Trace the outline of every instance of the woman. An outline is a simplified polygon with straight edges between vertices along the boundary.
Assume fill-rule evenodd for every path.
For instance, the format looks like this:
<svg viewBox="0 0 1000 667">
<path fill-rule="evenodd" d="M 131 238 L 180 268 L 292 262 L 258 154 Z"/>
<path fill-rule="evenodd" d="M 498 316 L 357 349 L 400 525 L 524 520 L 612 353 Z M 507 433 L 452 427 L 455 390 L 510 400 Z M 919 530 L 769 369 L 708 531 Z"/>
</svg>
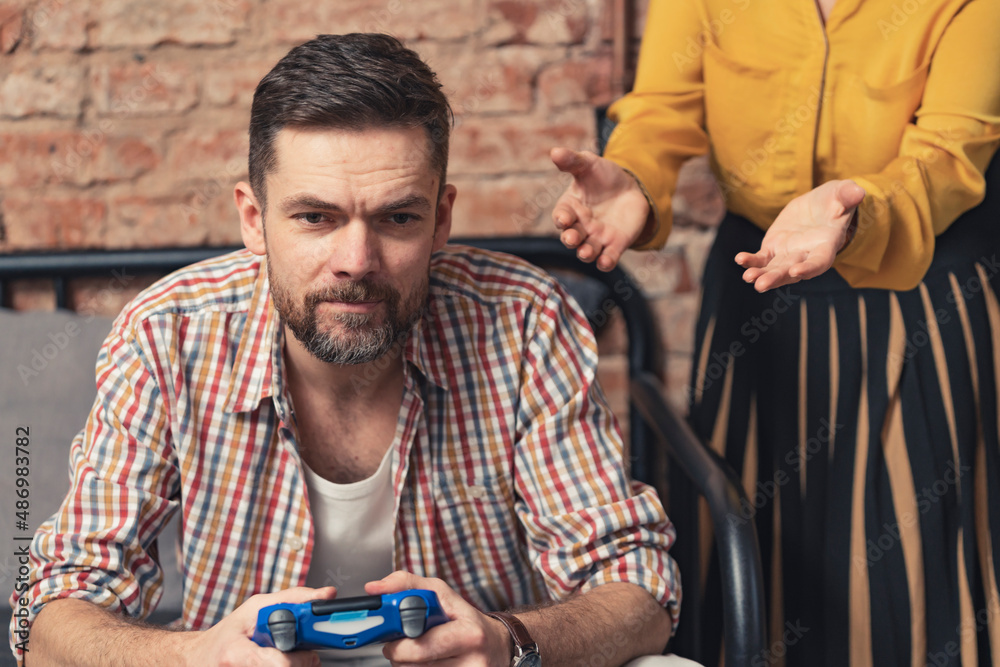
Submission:
<svg viewBox="0 0 1000 667">
<path fill-rule="evenodd" d="M 996 0 L 829 1 L 771 4 L 740 0 L 651 1 L 634 91 L 610 108 L 617 125 L 603 157 L 558 148 L 551 151 L 555 165 L 575 178 L 552 212 L 564 243 L 608 271 L 627 247 L 661 248 L 671 228 L 671 199 L 680 166 L 688 157 L 708 153 L 728 207 L 705 271 L 691 386 L 690 417 L 695 428 L 743 477 L 761 542 L 773 639 L 778 641 L 789 623 L 806 629 L 764 658 L 795 665 L 963 665 L 1000 663 L 1000 443 L 998 432 L 1000 356 L 1000 168 L 987 169 L 1000 141 L 1000 2 Z"/>
</svg>

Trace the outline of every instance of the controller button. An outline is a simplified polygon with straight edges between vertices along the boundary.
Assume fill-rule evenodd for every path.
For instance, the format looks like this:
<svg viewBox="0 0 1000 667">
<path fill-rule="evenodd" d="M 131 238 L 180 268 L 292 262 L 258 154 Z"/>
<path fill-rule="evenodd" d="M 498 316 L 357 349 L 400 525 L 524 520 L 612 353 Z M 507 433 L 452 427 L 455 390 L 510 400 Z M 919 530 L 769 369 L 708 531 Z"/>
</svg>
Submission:
<svg viewBox="0 0 1000 667">
<path fill-rule="evenodd" d="M 294 613 L 290 610 L 286 609 L 279 609 L 271 613 L 268 618 L 268 628 L 270 632 L 276 648 L 284 652 L 292 651 L 295 647 L 297 642 L 296 629 L 296 621 Z"/>
<path fill-rule="evenodd" d="M 401 625 L 404 635 L 409 638 L 415 638 L 420 636 L 424 631 L 427 606 L 425 601 L 420 596 L 409 596 L 400 601 L 399 605 Z"/>
</svg>

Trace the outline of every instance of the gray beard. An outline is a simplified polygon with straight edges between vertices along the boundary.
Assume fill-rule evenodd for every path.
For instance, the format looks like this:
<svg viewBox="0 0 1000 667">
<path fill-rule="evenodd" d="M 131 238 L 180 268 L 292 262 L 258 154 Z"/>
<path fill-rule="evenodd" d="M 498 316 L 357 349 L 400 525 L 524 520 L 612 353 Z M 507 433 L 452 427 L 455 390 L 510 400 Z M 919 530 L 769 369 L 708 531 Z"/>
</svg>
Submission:
<svg viewBox="0 0 1000 667">
<path fill-rule="evenodd" d="M 308 327 L 301 332 L 289 326 L 293 333 L 309 352 L 322 361 L 333 364 L 350 365 L 367 364 L 380 358 L 389 352 L 398 341 L 402 345 L 419 316 L 419 311 L 413 321 L 401 323 L 388 320 L 380 325 L 368 326 L 369 316 L 352 313 L 336 315 L 335 320 L 343 325 L 349 335 L 337 337 L 319 332 L 316 327 L 315 311 L 314 310 Z"/>
<path fill-rule="evenodd" d="M 404 343 L 413 327 L 420 319 L 427 300 L 428 286 L 427 278 L 401 310 L 401 295 L 390 287 L 364 281 L 306 295 L 301 306 L 297 306 L 291 296 L 280 283 L 276 282 L 268 261 L 270 289 L 274 305 L 283 321 L 308 351 L 319 360 L 332 364 L 347 365 L 358 365 L 370 363 L 386 355 L 395 345 Z M 378 315 L 354 313 L 341 313 L 332 318 L 343 326 L 343 333 L 338 335 L 319 332 L 316 313 L 319 303 L 332 300 L 363 301 L 373 298 L 381 299 L 387 309 L 382 323 L 375 323 Z"/>
</svg>

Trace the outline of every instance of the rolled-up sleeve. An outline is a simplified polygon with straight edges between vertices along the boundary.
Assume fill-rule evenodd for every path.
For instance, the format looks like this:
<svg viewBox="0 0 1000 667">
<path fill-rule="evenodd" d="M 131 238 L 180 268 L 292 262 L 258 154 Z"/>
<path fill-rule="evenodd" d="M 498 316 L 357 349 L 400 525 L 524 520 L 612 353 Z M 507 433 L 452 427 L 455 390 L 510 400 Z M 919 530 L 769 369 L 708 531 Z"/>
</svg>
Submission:
<svg viewBox="0 0 1000 667">
<path fill-rule="evenodd" d="M 680 605 L 680 576 L 668 551 L 676 536 L 656 492 L 647 485 L 630 481 L 626 473 L 623 443 L 617 423 L 596 380 L 597 352 L 593 337 L 578 307 L 557 289 L 528 320 L 529 337 L 522 370 L 518 441 L 515 448 L 516 511 L 526 533 L 535 569 L 542 574 L 550 594 L 557 600 L 608 582 L 631 582 L 648 591 L 668 610 L 676 627 Z"/>
</svg>

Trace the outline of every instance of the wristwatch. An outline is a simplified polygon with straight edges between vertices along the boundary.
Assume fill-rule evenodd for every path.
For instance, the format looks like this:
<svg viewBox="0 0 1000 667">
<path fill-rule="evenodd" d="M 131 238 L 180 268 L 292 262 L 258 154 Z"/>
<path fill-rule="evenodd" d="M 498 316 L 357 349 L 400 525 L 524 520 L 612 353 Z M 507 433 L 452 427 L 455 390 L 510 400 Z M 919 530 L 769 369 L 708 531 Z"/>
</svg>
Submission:
<svg viewBox="0 0 1000 667">
<path fill-rule="evenodd" d="M 513 641 L 513 656 L 511 662 L 511 667 L 540 667 L 542 663 L 537 645 L 531 637 L 523 623 L 513 615 L 505 612 L 491 612 L 486 615 L 501 621 L 509 632 Z"/>
</svg>

